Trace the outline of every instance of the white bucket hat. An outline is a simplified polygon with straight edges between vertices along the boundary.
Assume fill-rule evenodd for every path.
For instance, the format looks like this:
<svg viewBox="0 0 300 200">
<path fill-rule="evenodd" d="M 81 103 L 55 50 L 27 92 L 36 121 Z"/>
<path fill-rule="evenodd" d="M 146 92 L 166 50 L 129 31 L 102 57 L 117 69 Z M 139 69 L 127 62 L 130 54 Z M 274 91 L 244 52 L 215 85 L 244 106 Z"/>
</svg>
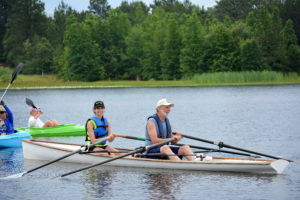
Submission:
<svg viewBox="0 0 300 200">
<path fill-rule="evenodd" d="M 169 106 L 173 107 L 175 105 L 167 100 L 168 99 L 162 98 L 164 99 L 161 99 L 157 102 L 156 107 L 157 108 L 161 106 Z"/>
</svg>

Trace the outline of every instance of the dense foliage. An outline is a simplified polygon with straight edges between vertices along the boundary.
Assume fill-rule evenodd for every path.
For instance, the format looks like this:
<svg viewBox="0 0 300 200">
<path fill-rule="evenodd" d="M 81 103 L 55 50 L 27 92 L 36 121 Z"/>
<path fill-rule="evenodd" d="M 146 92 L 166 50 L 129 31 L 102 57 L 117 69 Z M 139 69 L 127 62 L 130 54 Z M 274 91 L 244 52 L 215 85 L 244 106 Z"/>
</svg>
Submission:
<svg viewBox="0 0 300 200">
<path fill-rule="evenodd" d="M 215 7 L 206 9 L 200 8 L 194 5 L 187 0 L 155 0 L 148 6 L 141 1 L 131 2 L 123 1 L 119 7 L 112 9 L 106 0 L 90 0 L 89 11 L 77 12 L 63 2 L 56 8 L 52 16 L 46 16 L 43 3 L 39 0 L 0 0 L 0 62 L 14 67 L 20 60 L 26 64 L 23 73 L 36 74 L 52 73 L 65 80 L 73 80 L 88 81 L 126 79 L 131 80 L 175 80 L 203 73 L 241 71 L 264 71 L 295 72 L 300 73 L 300 23 L 299 14 L 300 0 L 251 0 L 246 2 L 233 0 L 219 0 Z"/>
<path fill-rule="evenodd" d="M 7 68 L 6 68 L 0 66 L 0 82 L 9 81 L 11 78 L 11 71 Z"/>
</svg>

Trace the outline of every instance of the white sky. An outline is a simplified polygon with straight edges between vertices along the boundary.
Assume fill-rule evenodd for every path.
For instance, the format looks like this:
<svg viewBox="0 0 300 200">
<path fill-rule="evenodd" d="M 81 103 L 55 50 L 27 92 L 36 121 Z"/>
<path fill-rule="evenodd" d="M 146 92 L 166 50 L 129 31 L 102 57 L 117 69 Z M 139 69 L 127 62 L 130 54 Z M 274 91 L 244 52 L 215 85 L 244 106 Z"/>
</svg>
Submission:
<svg viewBox="0 0 300 200">
<path fill-rule="evenodd" d="M 87 10 L 87 9 L 89 5 L 89 0 L 63 0 L 64 2 L 65 3 L 70 6 L 74 9 L 78 11 Z M 47 15 L 53 15 L 54 9 L 59 5 L 62 0 L 40 0 L 45 3 L 45 11 Z M 216 6 L 215 0 L 190 0 L 193 4 L 198 5 L 201 7 L 204 6 L 205 8 L 214 6 L 215 4 Z M 108 0 L 108 3 L 114 8 L 120 5 L 122 1 L 123 0 Z M 153 0 L 142 0 L 144 2 L 148 4 L 153 3 Z M 126 0 L 129 2 L 135 1 L 133 0 Z"/>
</svg>

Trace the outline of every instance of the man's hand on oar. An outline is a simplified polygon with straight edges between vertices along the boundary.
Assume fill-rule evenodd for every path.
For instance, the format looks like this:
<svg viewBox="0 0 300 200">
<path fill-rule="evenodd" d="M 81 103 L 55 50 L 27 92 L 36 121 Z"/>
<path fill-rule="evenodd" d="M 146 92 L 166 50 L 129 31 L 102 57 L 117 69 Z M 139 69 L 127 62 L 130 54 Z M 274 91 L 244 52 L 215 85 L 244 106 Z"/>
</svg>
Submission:
<svg viewBox="0 0 300 200">
<path fill-rule="evenodd" d="M 294 161 L 290 160 L 283 158 L 270 155 L 253 151 L 251 150 L 244 149 L 239 147 L 235 147 L 230 145 L 225 144 L 222 142 L 216 142 L 200 138 L 183 134 L 182 135 L 183 137 L 199 141 L 207 143 L 216 145 L 220 147 L 220 148 L 224 147 L 233 149 L 241 151 L 258 155 L 275 159 L 281 159 L 291 162 L 293 162 Z"/>
<path fill-rule="evenodd" d="M 175 141 L 175 138 L 171 138 L 165 141 L 148 146 L 143 147 L 139 147 L 136 149 L 127 153 L 117 156 L 114 157 L 103 161 L 95 164 L 90 165 L 86 167 L 75 170 L 68 173 L 63 174 L 57 178 L 59 178 L 64 177 L 72 174 L 78 172 L 91 168 L 97 166 L 113 161 L 124 157 L 129 156 L 134 154 L 143 152 L 148 150 L 151 149 L 164 145 L 170 142 Z"/>
</svg>

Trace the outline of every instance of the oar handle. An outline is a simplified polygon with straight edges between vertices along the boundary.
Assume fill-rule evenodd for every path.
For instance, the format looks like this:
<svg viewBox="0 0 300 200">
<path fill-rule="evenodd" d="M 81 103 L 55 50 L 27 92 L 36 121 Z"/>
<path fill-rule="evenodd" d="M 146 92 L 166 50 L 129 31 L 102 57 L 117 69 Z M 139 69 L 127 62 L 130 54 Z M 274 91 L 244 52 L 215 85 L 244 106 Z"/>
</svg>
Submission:
<svg viewBox="0 0 300 200">
<path fill-rule="evenodd" d="M 115 136 L 118 137 L 130 139 L 142 141 L 146 141 L 148 139 L 144 138 L 131 136 L 123 135 L 114 133 Z"/>
</svg>

